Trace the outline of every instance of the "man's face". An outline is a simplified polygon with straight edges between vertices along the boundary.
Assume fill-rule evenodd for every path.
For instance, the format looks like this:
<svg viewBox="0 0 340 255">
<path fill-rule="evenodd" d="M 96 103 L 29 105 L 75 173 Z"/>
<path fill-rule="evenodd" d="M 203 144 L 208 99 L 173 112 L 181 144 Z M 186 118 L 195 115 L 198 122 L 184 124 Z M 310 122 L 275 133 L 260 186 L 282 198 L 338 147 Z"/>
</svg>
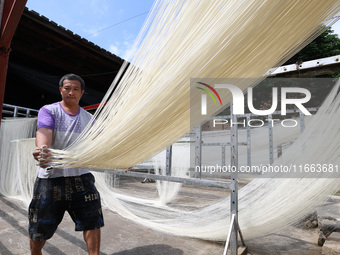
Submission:
<svg viewBox="0 0 340 255">
<path fill-rule="evenodd" d="M 77 80 L 69 80 L 67 79 L 63 81 L 63 87 L 61 88 L 59 88 L 61 93 L 62 99 L 64 102 L 66 104 L 71 106 L 72 105 L 78 105 L 81 98 L 84 92 L 85 91 L 81 89 L 81 83 Z"/>
</svg>

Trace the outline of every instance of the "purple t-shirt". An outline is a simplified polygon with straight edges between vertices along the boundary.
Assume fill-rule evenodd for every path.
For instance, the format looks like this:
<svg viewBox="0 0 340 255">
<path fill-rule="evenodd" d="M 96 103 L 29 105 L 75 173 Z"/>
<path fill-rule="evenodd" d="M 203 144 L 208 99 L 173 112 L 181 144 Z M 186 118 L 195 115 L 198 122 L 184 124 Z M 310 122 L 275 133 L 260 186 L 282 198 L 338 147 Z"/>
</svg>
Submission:
<svg viewBox="0 0 340 255">
<path fill-rule="evenodd" d="M 86 126 L 93 118 L 92 114 L 89 113 L 80 107 L 78 113 L 74 115 L 67 113 L 63 108 L 59 102 L 43 106 L 39 111 L 38 116 L 37 129 L 44 127 L 53 130 L 53 136 L 52 141 L 51 148 L 56 149 L 64 149 L 73 143 Z M 73 176 L 77 176 L 90 172 L 86 169 L 74 168 L 39 168 L 38 177 L 43 178 L 51 178 Z"/>
</svg>

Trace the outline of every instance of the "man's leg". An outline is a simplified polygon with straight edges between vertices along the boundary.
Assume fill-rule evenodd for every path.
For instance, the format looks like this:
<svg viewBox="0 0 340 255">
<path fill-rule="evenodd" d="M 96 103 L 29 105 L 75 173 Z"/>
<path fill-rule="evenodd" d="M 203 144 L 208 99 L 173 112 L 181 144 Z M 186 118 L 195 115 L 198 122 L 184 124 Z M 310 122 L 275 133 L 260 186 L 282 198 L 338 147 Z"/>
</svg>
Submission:
<svg viewBox="0 0 340 255">
<path fill-rule="evenodd" d="M 35 241 L 31 239 L 30 240 L 30 245 L 31 255 L 42 255 L 42 252 L 41 251 L 46 241 L 45 240 L 43 241 Z"/>
<path fill-rule="evenodd" d="M 100 228 L 92 230 L 87 230 L 83 231 L 83 234 L 85 242 L 86 242 L 89 254 L 90 255 L 99 255 L 100 248 L 101 232 Z"/>
</svg>

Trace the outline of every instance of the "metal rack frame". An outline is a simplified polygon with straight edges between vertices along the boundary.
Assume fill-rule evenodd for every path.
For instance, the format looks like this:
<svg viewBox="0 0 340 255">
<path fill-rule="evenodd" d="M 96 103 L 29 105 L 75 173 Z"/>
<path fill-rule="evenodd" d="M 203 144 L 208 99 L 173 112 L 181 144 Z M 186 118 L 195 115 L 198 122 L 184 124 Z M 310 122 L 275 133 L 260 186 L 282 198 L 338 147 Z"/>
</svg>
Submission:
<svg viewBox="0 0 340 255">
<path fill-rule="evenodd" d="M 32 117 L 36 117 L 38 113 L 38 110 L 34 109 L 17 106 L 9 104 L 3 104 L 2 114 L 6 114 L 10 116 L 11 117 L 25 117 L 27 118 Z"/>
</svg>

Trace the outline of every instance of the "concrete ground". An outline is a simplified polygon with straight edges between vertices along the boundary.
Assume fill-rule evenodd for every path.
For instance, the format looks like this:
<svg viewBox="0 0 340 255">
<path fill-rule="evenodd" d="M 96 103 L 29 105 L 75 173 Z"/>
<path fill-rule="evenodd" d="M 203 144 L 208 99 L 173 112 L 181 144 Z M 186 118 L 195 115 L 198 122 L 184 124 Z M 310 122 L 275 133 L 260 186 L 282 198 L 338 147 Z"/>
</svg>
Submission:
<svg viewBox="0 0 340 255">
<path fill-rule="evenodd" d="M 104 209 L 105 225 L 102 231 L 101 254 L 120 255 L 149 255 L 158 254 L 171 255 L 194 254 L 222 254 L 224 249 L 223 244 L 187 238 L 172 236 L 148 229 L 140 225 L 123 218 L 115 213 Z M 10 199 L 0 196 L 0 255 L 16 255 L 29 254 L 29 250 L 27 232 L 27 215 L 26 210 L 20 208 L 15 200 Z M 83 254 L 87 254 L 86 246 L 82 238 L 82 232 L 74 232 L 74 225 L 67 213 L 64 219 L 54 237 L 47 242 L 44 248 L 43 254 L 60 255 Z"/>
<path fill-rule="evenodd" d="M 120 255 L 213 255 L 223 254 L 224 248 L 224 243 L 203 241 L 203 240 L 179 237 L 162 233 L 152 230 L 128 220 L 108 210 L 104 210 L 105 222 L 105 226 L 102 230 L 101 254 Z M 247 241 L 249 254 L 256 255 L 278 254 L 297 255 L 313 255 L 321 254 L 321 248 L 317 244 L 318 234 L 317 229 L 311 230 L 303 229 L 295 227 L 289 227 L 279 232 L 259 239 Z M 10 199 L 0 196 L 0 255 L 16 255 L 29 254 L 29 250 L 27 234 L 27 215 L 26 210 L 21 208 L 16 200 Z M 59 255 L 87 254 L 85 245 L 82 238 L 82 233 L 74 232 L 74 225 L 69 216 L 65 214 L 65 218 L 53 238 L 47 242 L 43 250 L 43 254 Z"/>
<path fill-rule="evenodd" d="M 101 255 L 223 255 L 225 242 L 214 242 L 175 236 L 153 230 L 126 219 L 111 211 L 104 209 L 105 226 L 102 230 Z M 248 255 L 322 255 L 322 247 L 318 246 L 319 228 L 296 227 L 291 226 L 265 237 L 245 241 L 248 248 Z M 30 254 L 27 233 L 27 212 L 17 200 L 0 196 L 0 255 L 19 255 Z M 64 219 L 53 238 L 48 240 L 42 254 L 59 255 L 79 255 L 88 254 L 81 232 L 74 232 L 74 224 L 66 212 Z M 199 197 L 196 190 L 187 186 L 183 186 L 176 200 L 176 205 L 180 207 L 184 206 L 187 208 L 204 206 L 227 195 L 224 189 L 199 187 Z M 121 178 L 118 189 L 126 193 L 137 194 L 142 192 L 143 196 L 153 196 L 155 191 L 152 183 L 143 183 L 138 179 Z M 318 215 L 329 220 L 330 216 L 340 218 L 340 199 L 331 199 L 318 211 Z"/>
</svg>

